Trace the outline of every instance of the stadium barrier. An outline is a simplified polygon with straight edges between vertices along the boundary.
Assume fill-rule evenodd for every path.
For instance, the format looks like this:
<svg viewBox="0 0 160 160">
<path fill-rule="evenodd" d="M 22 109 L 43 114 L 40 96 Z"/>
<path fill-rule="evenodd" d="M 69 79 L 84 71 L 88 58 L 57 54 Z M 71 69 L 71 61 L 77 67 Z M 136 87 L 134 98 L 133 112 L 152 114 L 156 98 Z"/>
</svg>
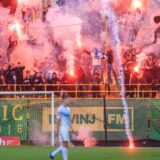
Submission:
<svg viewBox="0 0 160 160">
<path fill-rule="evenodd" d="M 21 141 L 30 141 L 35 140 L 39 135 L 41 138 L 51 134 L 51 104 L 49 99 L 41 98 L 42 99 L 22 98 L 15 99 L 14 97 L 10 99 L 4 99 L 0 101 L 0 136 L 16 136 L 20 137 Z M 104 111 L 104 103 L 103 99 L 73 99 L 71 109 L 71 122 L 75 130 L 78 131 L 81 127 L 87 128 L 94 133 L 95 137 L 99 140 L 105 140 L 105 126 L 107 130 L 107 141 L 116 141 L 127 140 L 125 132 L 125 116 L 123 111 L 123 107 L 120 99 L 106 99 L 106 108 Z M 160 140 L 160 99 L 150 99 L 146 100 L 140 99 L 127 99 L 128 105 L 130 121 L 130 130 L 133 134 L 134 140 L 141 140 L 145 139 Z M 60 103 L 60 99 L 55 99 L 55 113 L 57 108 Z M 103 125 L 106 119 L 106 126 Z"/>
<path fill-rule="evenodd" d="M 115 99 L 116 98 L 120 98 L 120 94 L 121 92 L 120 87 L 121 89 L 120 84 L 115 85 L 115 84 L 68 84 L 43 84 L 35 85 L 37 84 L 31 85 L 26 85 L 22 84 L 22 85 L 17 84 L 14 84 L 10 85 L 0 85 L 0 91 L 54 91 L 55 95 L 58 96 L 64 92 L 66 92 L 70 94 L 72 98 L 92 98 L 90 97 L 97 98 L 101 98 L 105 95 L 107 98 L 111 98 Z M 126 96 L 126 98 L 136 98 L 141 99 L 150 97 L 151 98 L 156 98 L 157 96 L 160 92 L 160 84 L 125 84 L 126 92 L 125 90 Z"/>
</svg>

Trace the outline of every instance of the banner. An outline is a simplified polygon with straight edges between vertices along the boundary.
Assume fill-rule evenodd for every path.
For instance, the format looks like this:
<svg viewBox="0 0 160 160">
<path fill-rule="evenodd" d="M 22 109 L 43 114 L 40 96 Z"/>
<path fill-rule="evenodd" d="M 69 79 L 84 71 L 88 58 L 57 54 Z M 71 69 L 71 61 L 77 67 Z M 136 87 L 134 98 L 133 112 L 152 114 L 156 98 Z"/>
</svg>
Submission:
<svg viewBox="0 0 160 160">
<path fill-rule="evenodd" d="M 19 137 L 0 137 L 0 146 L 20 146 L 20 141 Z"/>
<path fill-rule="evenodd" d="M 1 100 L 0 103 L 0 136 L 19 136 L 21 140 L 26 140 L 27 138 L 27 125 L 26 110 L 25 110 L 26 108 L 25 103 L 26 105 L 26 101 L 18 100 Z"/>
<path fill-rule="evenodd" d="M 111 106 L 113 107 L 107 107 L 106 113 L 107 115 L 107 134 L 108 140 L 126 140 L 128 139 L 126 135 L 125 122 L 126 116 L 124 113 L 124 108 L 122 107 L 115 107 Z M 129 122 L 129 130 L 133 135 L 134 140 L 146 139 L 147 137 L 147 108 L 142 106 L 136 106 L 132 107 L 128 107 L 129 119 L 128 124 Z"/>
<path fill-rule="evenodd" d="M 81 107 L 71 107 L 71 122 L 75 131 L 77 131 L 82 127 L 88 127 L 94 134 L 98 140 L 104 140 L 105 131 L 104 128 L 104 107 L 102 106 L 85 106 Z M 106 112 L 107 130 L 108 140 L 127 140 L 127 138 L 125 130 L 125 120 L 124 107 L 120 106 L 113 101 L 114 105 L 107 106 L 106 108 Z M 143 106 L 142 103 L 137 103 L 139 104 L 133 103 L 129 103 L 130 107 L 128 107 L 129 113 L 130 127 L 129 129 L 133 134 L 134 139 L 138 140 L 147 138 L 147 107 Z M 49 107 L 44 107 L 42 113 L 42 128 L 43 132 L 50 132 L 51 130 L 51 111 Z M 56 113 L 57 107 L 55 110 L 55 115 Z M 83 104 L 83 101 L 81 101 L 81 104 Z M 55 122 L 56 120 L 56 115 L 55 117 Z"/>
<path fill-rule="evenodd" d="M 0 136 L 5 136 L 9 137 L 18 136 L 22 140 L 32 139 L 37 133 L 46 135 L 50 135 L 51 129 L 51 105 L 50 101 L 41 100 L 26 100 L 19 99 L 15 100 L 0 100 Z M 82 127 L 88 127 L 93 133 L 95 137 L 99 140 L 104 140 L 105 130 L 104 121 L 106 120 L 107 126 L 107 136 L 108 140 L 127 140 L 125 128 L 125 118 L 124 109 L 122 105 L 121 100 L 106 100 L 106 118 L 104 120 L 104 108 L 102 99 L 96 100 L 84 99 L 79 99 L 74 101 L 74 106 L 71 107 L 71 122 L 75 131 L 78 131 Z M 134 140 L 148 139 L 148 110 L 147 106 L 148 104 L 146 100 L 127 100 L 128 105 L 129 117 L 129 130 L 132 132 Z M 153 112 L 151 116 L 153 121 L 151 127 L 150 137 L 154 139 L 159 136 L 159 132 L 158 127 L 159 123 L 157 120 L 160 115 L 160 110 L 154 107 Z M 55 101 L 55 124 L 56 122 L 56 111 L 60 101 Z M 160 104 L 159 102 L 155 104 Z M 156 123 L 154 122 L 156 118 Z"/>
<path fill-rule="evenodd" d="M 92 131 L 104 131 L 104 126 L 103 107 L 92 107 L 92 111 L 90 107 L 79 107 L 81 108 L 75 107 L 71 107 L 71 122 L 73 126 L 75 131 L 78 131 L 80 127 L 84 126 L 89 128 Z M 51 122 L 50 118 L 51 109 L 47 107 L 43 108 L 42 128 L 44 132 L 48 132 L 51 131 Z M 58 109 L 55 109 L 55 113 L 56 111 Z"/>
<path fill-rule="evenodd" d="M 150 114 L 150 127 L 149 138 L 155 140 L 160 140 L 160 100 L 154 100 L 156 101 L 151 101 Z"/>
<path fill-rule="evenodd" d="M 93 132 L 95 137 L 99 140 L 104 140 L 104 108 L 102 107 L 94 107 L 96 106 L 91 107 L 93 108 L 85 106 L 87 107 L 71 107 L 71 123 L 75 131 L 79 131 L 81 128 L 86 127 L 91 131 Z M 51 130 L 51 109 L 48 107 L 44 107 L 42 113 L 42 128 L 43 132 L 50 132 Z M 56 114 L 57 108 L 55 108 L 55 124 L 56 122 Z M 55 129 L 56 131 L 56 126 Z"/>
</svg>

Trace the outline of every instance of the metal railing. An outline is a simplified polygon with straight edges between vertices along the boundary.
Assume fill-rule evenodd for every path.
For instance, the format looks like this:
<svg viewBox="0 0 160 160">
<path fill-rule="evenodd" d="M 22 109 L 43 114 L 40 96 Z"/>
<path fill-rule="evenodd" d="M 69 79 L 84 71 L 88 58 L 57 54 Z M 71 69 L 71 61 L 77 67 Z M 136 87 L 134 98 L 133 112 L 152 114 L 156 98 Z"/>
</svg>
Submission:
<svg viewBox="0 0 160 160">
<path fill-rule="evenodd" d="M 72 96 L 70 97 L 79 98 L 101 98 L 105 96 L 109 98 L 120 98 L 121 96 L 121 85 L 119 84 L 38 84 L 40 85 L 35 84 L 31 85 L 17 84 L 10 84 L 8 85 L 0 85 L 0 91 L 6 92 L 7 91 L 54 91 L 55 94 L 58 98 L 62 93 L 66 92 Z M 157 98 L 158 93 L 159 95 L 160 88 L 160 84 L 125 84 L 126 92 L 125 90 L 126 98 Z"/>
</svg>

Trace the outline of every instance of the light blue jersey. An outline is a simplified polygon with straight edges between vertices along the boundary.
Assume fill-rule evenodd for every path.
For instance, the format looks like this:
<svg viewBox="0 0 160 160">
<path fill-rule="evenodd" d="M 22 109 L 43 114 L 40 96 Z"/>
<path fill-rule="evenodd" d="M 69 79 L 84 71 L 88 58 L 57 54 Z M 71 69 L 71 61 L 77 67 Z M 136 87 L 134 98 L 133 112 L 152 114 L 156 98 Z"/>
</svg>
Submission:
<svg viewBox="0 0 160 160">
<path fill-rule="evenodd" d="M 57 110 L 57 120 L 58 118 L 61 122 L 59 133 L 59 142 L 66 141 L 70 142 L 68 141 L 70 141 L 69 134 L 70 117 L 70 108 L 68 107 L 63 106 L 65 105 L 60 105 Z"/>
<path fill-rule="evenodd" d="M 58 118 L 61 122 L 61 124 L 60 129 L 67 131 L 69 129 L 70 121 L 70 108 L 68 107 L 63 106 L 65 105 L 61 105 L 58 107 L 57 114 L 57 120 Z"/>
<path fill-rule="evenodd" d="M 60 147 L 57 148 L 54 152 L 50 153 L 49 158 L 50 156 L 50 160 L 53 160 L 56 155 L 60 152 L 62 153 L 63 160 L 68 160 L 68 149 L 65 145 L 64 147 L 64 142 L 68 142 L 68 143 L 70 142 L 69 133 L 70 117 L 70 111 L 69 107 L 65 107 L 64 105 L 60 105 L 57 110 L 57 113 L 56 118 L 61 122 L 59 131 L 58 136 L 59 134 L 59 143 Z"/>
</svg>

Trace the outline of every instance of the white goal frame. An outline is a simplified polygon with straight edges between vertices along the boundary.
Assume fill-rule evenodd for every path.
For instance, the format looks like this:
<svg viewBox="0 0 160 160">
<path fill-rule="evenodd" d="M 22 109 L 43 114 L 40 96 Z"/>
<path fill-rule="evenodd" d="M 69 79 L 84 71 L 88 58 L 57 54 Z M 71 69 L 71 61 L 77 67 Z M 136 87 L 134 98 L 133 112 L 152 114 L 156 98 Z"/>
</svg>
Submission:
<svg viewBox="0 0 160 160">
<path fill-rule="evenodd" d="M 51 95 L 51 146 L 54 146 L 55 143 L 54 138 L 54 101 L 55 103 L 54 98 L 54 92 L 50 91 L 14 91 L 16 92 L 12 91 L 3 91 L 5 92 L 0 92 L 0 95 L 17 95 L 15 94 L 20 95 L 31 95 L 29 94 L 33 95 L 44 94 L 42 95 L 48 94 L 46 95 Z M 19 99 L 18 97 L 17 99 Z"/>
</svg>

